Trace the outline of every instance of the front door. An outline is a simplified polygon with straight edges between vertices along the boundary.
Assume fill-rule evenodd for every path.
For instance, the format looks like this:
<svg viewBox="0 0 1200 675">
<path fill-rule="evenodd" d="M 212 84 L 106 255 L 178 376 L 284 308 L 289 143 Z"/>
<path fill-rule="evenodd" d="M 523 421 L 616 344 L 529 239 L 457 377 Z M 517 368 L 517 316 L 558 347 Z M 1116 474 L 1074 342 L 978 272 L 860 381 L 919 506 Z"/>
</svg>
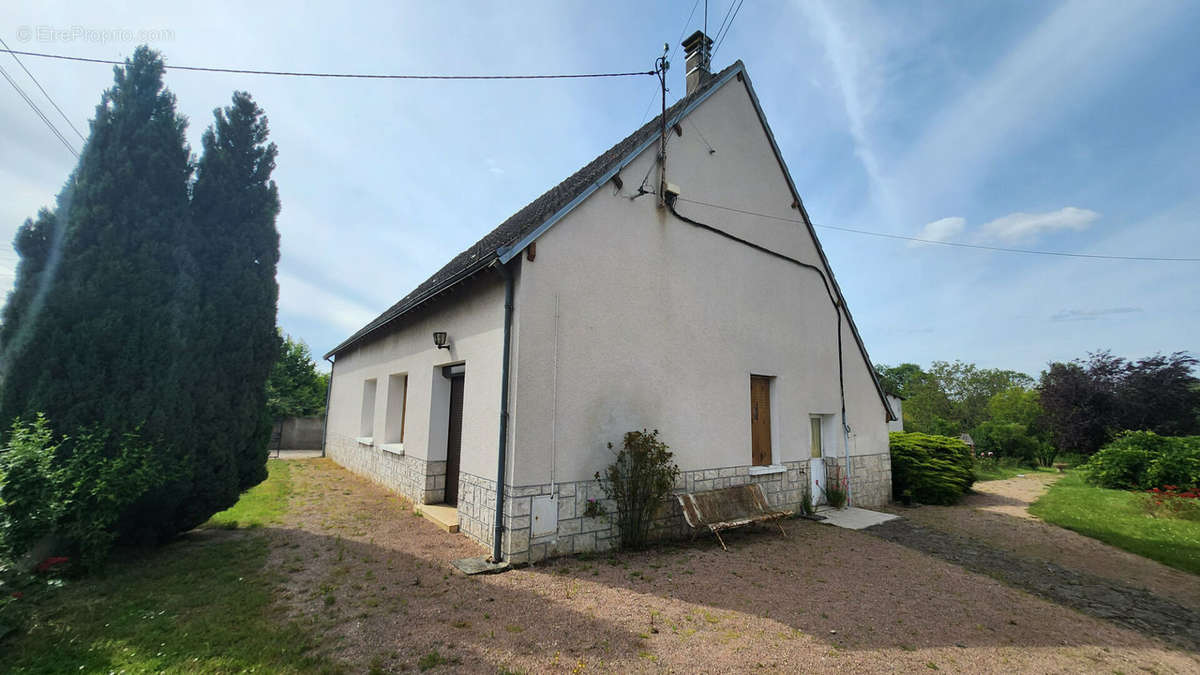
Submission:
<svg viewBox="0 0 1200 675">
<path fill-rule="evenodd" d="M 752 455 L 752 464 L 756 466 L 769 466 L 772 462 L 771 432 L 770 387 L 770 378 L 761 376 L 751 376 L 750 398 L 751 409 Z"/>
<path fill-rule="evenodd" d="M 460 463 L 465 375 L 459 374 L 451 377 L 450 387 L 449 416 L 444 501 L 447 505 L 457 505 L 457 497 L 459 482 L 459 467 Z"/>
<path fill-rule="evenodd" d="M 810 418 L 810 431 L 811 455 L 809 467 L 810 479 L 810 493 L 814 505 L 828 503 L 825 495 L 826 473 L 823 457 L 823 445 L 822 418 L 814 416 Z"/>
</svg>

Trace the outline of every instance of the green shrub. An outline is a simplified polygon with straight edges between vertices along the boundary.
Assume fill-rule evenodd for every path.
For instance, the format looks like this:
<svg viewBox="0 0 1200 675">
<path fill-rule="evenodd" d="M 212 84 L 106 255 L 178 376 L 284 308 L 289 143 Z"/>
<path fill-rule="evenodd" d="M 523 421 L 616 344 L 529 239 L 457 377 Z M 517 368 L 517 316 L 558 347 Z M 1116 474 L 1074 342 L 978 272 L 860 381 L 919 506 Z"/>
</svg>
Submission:
<svg viewBox="0 0 1200 675">
<path fill-rule="evenodd" d="M 121 523 L 152 490 L 167 483 L 172 476 L 165 463 L 166 456 L 131 432 L 114 441 L 106 431 L 86 430 L 73 437 L 63 437 L 55 443 L 48 419 L 40 415 L 31 423 L 14 422 L 7 447 L 0 454 L 0 551 L 10 559 L 23 555 L 42 538 L 53 537 L 67 549 L 54 552 L 67 553 L 85 568 L 95 566 L 104 560 L 114 542 L 123 530 Z"/>
<path fill-rule="evenodd" d="M 928 504 L 952 504 L 957 502 L 974 481 L 971 452 L 967 445 L 957 438 L 916 433 L 892 432 L 890 436 L 893 489 L 895 495 L 909 494 L 915 501 Z"/>
<path fill-rule="evenodd" d="M 658 438 L 658 429 L 651 432 L 644 430 L 626 432 L 623 441 L 623 449 L 618 452 L 615 460 L 605 471 L 603 478 L 598 471 L 595 476 L 606 496 L 616 503 L 617 522 L 622 548 L 638 548 L 644 546 L 648 537 L 649 527 L 664 498 L 672 492 L 679 470 L 667 445 Z"/>
<path fill-rule="evenodd" d="M 981 452 L 992 452 L 998 457 L 1010 457 L 1031 464 L 1037 460 L 1043 442 L 1029 433 L 1026 424 L 993 422 L 989 421 L 981 424 L 971 434 L 976 444 L 976 449 Z"/>
<path fill-rule="evenodd" d="M 1200 485 L 1200 437 L 1175 437 L 1161 436 L 1149 431 L 1126 431 L 1095 453 L 1083 468 L 1089 482 L 1101 487 L 1113 489 L 1148 489 L 1165 485 L 1192 487 Z"/>
</svg>

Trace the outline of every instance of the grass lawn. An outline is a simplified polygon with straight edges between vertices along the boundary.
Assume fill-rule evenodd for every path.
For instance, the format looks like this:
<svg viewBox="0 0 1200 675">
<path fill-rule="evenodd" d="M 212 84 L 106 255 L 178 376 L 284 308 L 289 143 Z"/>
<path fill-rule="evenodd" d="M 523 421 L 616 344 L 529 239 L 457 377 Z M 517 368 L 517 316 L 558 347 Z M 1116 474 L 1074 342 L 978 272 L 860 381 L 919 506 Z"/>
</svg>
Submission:
<svg viewBox="0 0 1200 675">
<path fill-rule="evenodd" d="M 147 552 L 119 551 L 104 571 L 88 577 L 29 587 L 5 609 L 23 612 L 26 625 L 0 643 L 0 672 L 58 673 L 75 672 L 330 672 L 338 670 L 321 654 L 319 638 L 289 618 L 272 602 L 277 582 L 265 568 L 271 540 L 264 532 L 195 532 L 172 544 Z M 282 515 L 291 486 L 287 462 L 271 461 L 268 481 L 248 492 L 236 506 L 223 513 L 215 525 L 228 529 L 231 522 L 252 526 L 266 524 Z"/>
<path fill-rule="evenodd" d="M 1178 519 L 1152 517 L 1144 510 L 1141 493 L 1104 489 L 1088 485 L 1080 474 L 1072 472 L 1051 486 L 1048 492 L 1030 507 L 1030 512 L 1048 522 L 1080 533 L 1125 550 L 1200 575 L 1200 522 Z"/>
<path fill-rule="evenodd" d="M 1013 464 L 996 464 L 990 467 L 984 467 L 977 462 L 973 468 L 973 472 L 977 481 L 1005 480 L 1022 474 L 1043 473 L 1057 473 L 1056 469 L 1050 468 L 1021 466 Z"/>
<path fill-rule="evenodd" d="M 276 522 L 280 519 L 286 510 L 288 498 L 291 494 L 292 484 L 290 473 L 290 466 L 287 461 L 267 461 L 268 477 L 266 481 L 246 492 L 233 507 L 214 515 L 203 527 L 217 527 L 227 529 L 235 529 L 239 527 L 259 527 Z"/>
</svg>

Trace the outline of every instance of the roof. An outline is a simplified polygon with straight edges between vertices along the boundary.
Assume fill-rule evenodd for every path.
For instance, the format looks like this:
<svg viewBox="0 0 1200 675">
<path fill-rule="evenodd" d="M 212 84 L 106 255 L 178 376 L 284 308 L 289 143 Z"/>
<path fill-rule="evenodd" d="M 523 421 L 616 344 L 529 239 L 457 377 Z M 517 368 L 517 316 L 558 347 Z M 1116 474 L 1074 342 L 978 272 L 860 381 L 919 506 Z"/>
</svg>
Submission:
<svg viewBox="0 0 1200 675">
<path fill-rule="evenodd" d="M 566 206 L 572 206 L 592 191 L 591 186 L 607 181 L 618 170 L 633 159 L 629 154 L 639 155 L 641 146 L 657 138 L 661 128 L 661 114 L 518 211 L 470 247 L 459 254 L 411 292 L 361 329 L 328 352 L 326 358 L 339 353 L 372 333 L 478 273 L 497 262 L 504 253 L 517 253 L 522 246 L 517 245 L 545 224 L 554 222 Z M 739 60 L 711 78 L 694 92 L 672 105 L 665 114 L 671 119 L 721 85 L 735 72 L 745 68 Z M 500 262 L 506 262 L 512 256 L 506 256 Z"/>
<path fill-rule="evenodd" d="M 863 357 L 889 421 L 897 419 L 875 374 L 872 363 L 797 189 L 792 178 L 741 60 L 737 61 L 709 78 L 694 91 L 677 102 L 567 178 L 522 208 L 470 247 L 462 252 L 398 302 L 326 354 L 325 358 L 338 354 L 371 334 L 496 264 L 506 263 L 644 151 L 659 135 L 664 115 L 669 127 L 675 124 L 736 75 L 745 85 L 820 258 L 844 310 L 852 333 Z"/>
</svg>

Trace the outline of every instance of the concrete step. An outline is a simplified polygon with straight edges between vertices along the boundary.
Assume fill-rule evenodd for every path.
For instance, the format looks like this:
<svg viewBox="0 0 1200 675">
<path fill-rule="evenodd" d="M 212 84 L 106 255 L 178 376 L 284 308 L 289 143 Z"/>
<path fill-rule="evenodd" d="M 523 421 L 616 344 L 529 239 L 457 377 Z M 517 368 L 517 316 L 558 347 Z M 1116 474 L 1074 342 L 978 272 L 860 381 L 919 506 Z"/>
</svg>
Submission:
<svg viewBox="0 0 1200 675">
<path fill-rule="evenodd" d="M 424 504 L 415 507 L 421 514 L 425 518 L 433 523 L 446 532 L 455 533 L 459 531 L 459 521 L 457 507 L 443 504 Z"/>
</svg>

